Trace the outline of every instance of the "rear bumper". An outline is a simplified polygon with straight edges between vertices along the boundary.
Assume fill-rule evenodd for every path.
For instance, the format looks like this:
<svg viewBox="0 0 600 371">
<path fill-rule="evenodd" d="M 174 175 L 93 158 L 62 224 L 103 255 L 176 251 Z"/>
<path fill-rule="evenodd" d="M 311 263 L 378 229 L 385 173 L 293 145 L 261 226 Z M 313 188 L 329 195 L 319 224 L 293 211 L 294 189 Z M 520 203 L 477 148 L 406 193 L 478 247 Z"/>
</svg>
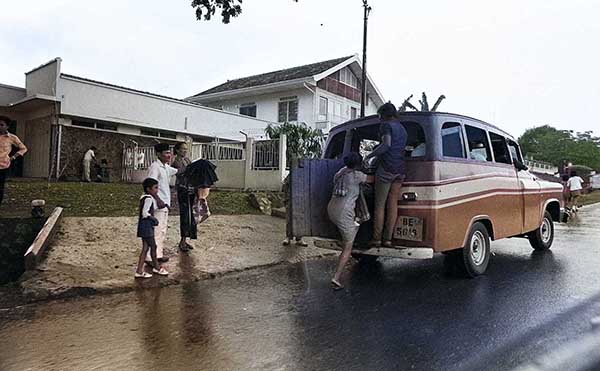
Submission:
<svg viewBox="0 0 600 371">
<path fill-rule="evenodd" d="M 391 248 L 381 247 L 365 249 L 353 249 L 352 253 L 379 256 L 419 260 L 424 259 L 429 259 L 433 258 L 433 249 L 426 247 L 411 247 L 395 246 Z M 318 238 L 314 239 L 315 246 L 325 249 L 342 251 L 342 249 L 337 240 Z"/>
</svg>

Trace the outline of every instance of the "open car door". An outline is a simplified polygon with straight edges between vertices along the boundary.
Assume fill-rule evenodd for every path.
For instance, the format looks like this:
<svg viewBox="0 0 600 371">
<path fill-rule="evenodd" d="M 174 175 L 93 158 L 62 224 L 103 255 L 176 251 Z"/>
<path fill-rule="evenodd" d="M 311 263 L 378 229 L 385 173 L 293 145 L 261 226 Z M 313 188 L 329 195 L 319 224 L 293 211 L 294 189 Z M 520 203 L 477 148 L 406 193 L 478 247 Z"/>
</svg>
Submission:
<svg viewBox="0 0 600 371">
<path fill-rule="evenodd" d="M 292 165 L 290 172 L 290 193 L 291 223 L 288 223 L 288 228 L 292 228 L 291 235 L 296 237 L 305 236 L 328 238 L 338 238 L 338 233 L 335 225 L 330 222 L 327 213 L 327 206 L 333 192 L 333 178 L 337 171 L 343 167 L 343 161 L 339 159 L 302 159 Z"/>
</svg>

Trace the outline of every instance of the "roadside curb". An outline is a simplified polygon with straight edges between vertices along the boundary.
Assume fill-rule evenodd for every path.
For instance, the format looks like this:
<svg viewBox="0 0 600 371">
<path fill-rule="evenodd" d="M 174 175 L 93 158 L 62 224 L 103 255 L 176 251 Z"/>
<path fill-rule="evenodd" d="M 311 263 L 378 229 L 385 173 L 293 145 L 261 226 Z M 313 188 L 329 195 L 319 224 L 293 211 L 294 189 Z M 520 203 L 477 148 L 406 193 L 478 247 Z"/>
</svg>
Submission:
<svg viewBox="0 0 600 371">
<path fill-rule="evenodd" d="M 25 259 L 25 269 L 28 271 L 34 270 L 42 258 L 45 252 L 49 246 L 56 232 L 63 213 L 63 208 L 59 207 L 56 207 L 50 216 L 46 221 L 44 225 L 29 248 L 24 255 Z"/>
<path fill-rule="evenodd" d="M 133 291 L 154 288 L 161 288 L 214 279 L 264 269 L 280 266 L 291 265 L 303 262 L 317 260 L 333 256 L 336 252 L 325 252 L 318 256 L 313 256 L 297 261 L 280 261 L 218 272 L 199 272 L 195 274 L 178 273 L 165 279 L 156 278 L 145 281 L 136 282 L 132 285 L 128 286 L 100 287 L 85 286 L 59 287 L 51 289 L 43 288 L 21 288 L 21 295 L 27 304 L 32 304 L 56 300 L 97 295 L 106 295 L 131 292 Z"/>
</svg>

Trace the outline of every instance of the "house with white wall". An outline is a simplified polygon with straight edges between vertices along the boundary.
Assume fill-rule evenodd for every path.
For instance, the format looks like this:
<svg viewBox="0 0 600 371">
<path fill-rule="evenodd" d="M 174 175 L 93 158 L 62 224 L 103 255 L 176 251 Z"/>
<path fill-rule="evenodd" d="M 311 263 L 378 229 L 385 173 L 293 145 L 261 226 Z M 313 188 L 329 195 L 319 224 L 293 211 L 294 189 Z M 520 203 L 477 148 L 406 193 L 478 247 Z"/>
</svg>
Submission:
<svg viewBox="0 0 600 371">
<path fill-rule="evenodd" d="M 260 131 L 273 122 L 237 113 L 214 109 L 193 102 L 129 88 L 63 73 L 61 69 L 62 60 L 58 58 L 25 73 L 25 88 L 0 84 L 0 115 L 11 117 L 10 130 L 19 136 L 30 150 L 11 170 L 13 176 L 40 177 L 58 177 L 77 178 L 81 176 L 81 160 L 86 150 L 92 146 L 98 147 L 97 156 L 108 160 L 117 179 L 122 171 L 124 147 L 136 145 L 149 147 L 160 141 L 173 144 L 178 141 L 210 142 L 217 138 L 222 141 L 244 140 L 244 136 L 239 132 Z"/>
<path fill-rule="evenodd" d="M 326 133 L 334 126 L 358 117 L 360 112 L 362 66 L 358 56 L 354 55 L 311 64 L 228 81 L 186 99 L 191 102 L 197 103 L 225 111 L 275 122 L 303 122 L 314 128 L 322 130 Z M 378 107 L 386 101 L 370 77 L 367 77 L 367 96 L 366 115 L 375 113 Z"/>
</svg>

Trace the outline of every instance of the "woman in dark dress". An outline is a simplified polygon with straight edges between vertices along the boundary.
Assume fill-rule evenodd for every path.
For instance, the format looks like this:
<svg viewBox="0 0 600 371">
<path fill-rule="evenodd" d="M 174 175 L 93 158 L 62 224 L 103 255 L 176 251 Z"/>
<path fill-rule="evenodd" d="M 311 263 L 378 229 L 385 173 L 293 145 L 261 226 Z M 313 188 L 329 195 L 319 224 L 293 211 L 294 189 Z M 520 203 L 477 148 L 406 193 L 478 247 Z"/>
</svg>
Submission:
<svg viewBox="0 0 600 371">
<path fill-rule="evenodd" d="M 191 161 L 188 156 L 188 145 L 184 142 L 180 142 L 175 145 L 174 150 L 176 155 L 171 165 L 172 167 L 184 170 L 176 175 L 176 190 L 180 215 L 180 230 L 181 238 L 179 244 L 179 249 L 185 253 L 194 247 L 187 242 L 188 238 L 195 240 L 197 237 L 197 224 L 194 215 L 194 207 L 196 203 L 196 187 L 190 186 L 185 170 L 191 163 Z"/>
</svg>

